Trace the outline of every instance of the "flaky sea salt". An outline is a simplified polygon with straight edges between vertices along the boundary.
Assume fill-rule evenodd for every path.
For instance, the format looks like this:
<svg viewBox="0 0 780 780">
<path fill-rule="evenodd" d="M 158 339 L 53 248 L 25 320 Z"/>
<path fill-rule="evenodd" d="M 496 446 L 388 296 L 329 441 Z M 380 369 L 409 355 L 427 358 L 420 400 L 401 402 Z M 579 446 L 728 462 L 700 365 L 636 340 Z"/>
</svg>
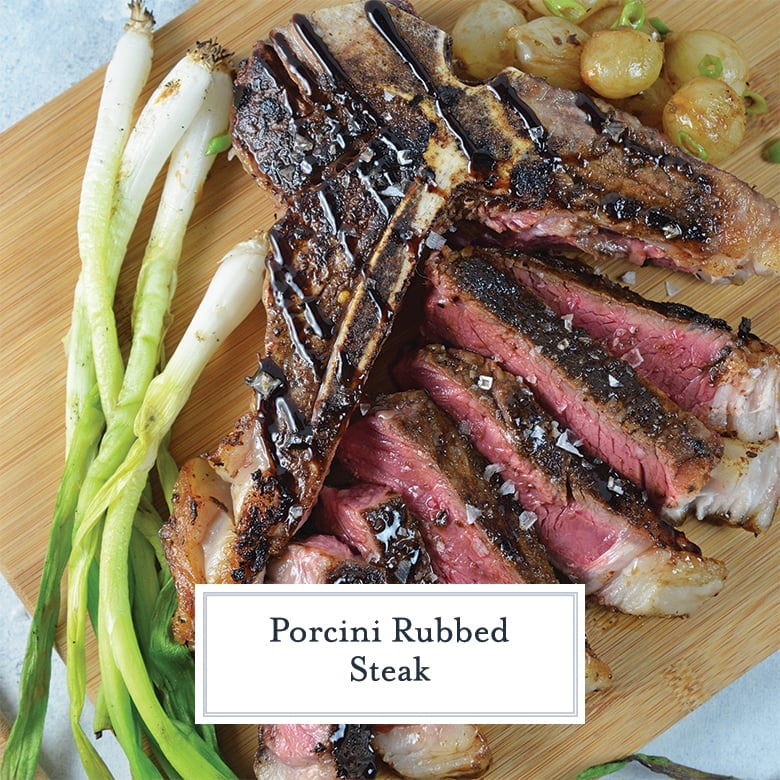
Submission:
<svg viewBox="0 0 780 780">
<path fill-rule="evenodd" d="M 466 520 L 468 524 L 472 524 L 482 515 L 482 511 L 473 505 L 466 503 Z"/>
<path fill-rule="evenodd" d="M 640 352 L 638 348 L 634 348 L 628 352 L 624 355 L 624 359 L 632 368 L 636 368 L 644 362 L 644 359 Z"/>
<path fill-rule="evenodd" d="M 624 490 L 622 486 L 619 481 L 615 479 L 614 475 L 610 475 L 607 481 L 607 488 L 614 493 L 620 495 L 624 495 Z"/>
<path fill-rule="evenodd" d="M 666 280 L 665 285 L 667 295 L 669 298 L 673 297 L 683 289 L 672 282 L 670 280 Z"/>
<path fill-rule="evenodd" d="M 531 511 L 525 510 L 520 513 L 518 519 L 518 523 L 523 530 L 529 529 L 536 522 L 538 518 L 537 514 Z"/>
<path fill-rule="evenodd" d="M 492 388 L 493 384 L 493 377 L 488 375 L 480 375 L 478 378 L 477 385 L 480 389 L 488 391 Z"/>
<path fill-rule="evenodd" d="M 491 463 L 486 466 L 484 470 L 484 478 L 489 481 L 496 473 L 500 472 L 501 468 L 500 464 Z"/>
<path fill-rule="evenodd" d="M 556 446 L 563 450 L 582 457 L 582 453 L 578 448 L 578 445 L 582 442 L 578 441 L 573 442 L 568 439 L 568 430 L 564 430 L 558 437 L 555 443 Z"/>
<path fill-rule="evenodd" d="M 435 251 L 440 249 L 446 245 L 446 240 L 444 236 L 434 231 L 430 231 L 427 236 L 425 242 L 427 247 Z"/>
</svg>

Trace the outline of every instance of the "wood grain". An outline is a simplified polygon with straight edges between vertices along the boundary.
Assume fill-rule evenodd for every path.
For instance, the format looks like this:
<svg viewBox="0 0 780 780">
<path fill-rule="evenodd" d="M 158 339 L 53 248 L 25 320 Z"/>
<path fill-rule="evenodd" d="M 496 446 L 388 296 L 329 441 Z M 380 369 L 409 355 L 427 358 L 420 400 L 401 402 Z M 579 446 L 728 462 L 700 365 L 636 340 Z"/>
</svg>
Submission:
<svg viewBox="0 0 780 780">
<path fill-rule="evenodd" d="M 4 206 L 0 213 L 0 255 L 3 259 L 0 317 L 4 469 L 1 480 L 3 515 L 0 530 L 0 568 L 28 607 L 34 603 L 63 456 L 65 362 L 62 341 L 68 329 L 73 287 L 78 273 L 75 230 L 78 193 L 103 75 L 100 70 L 0 136 Z M 594 608 L 589 615 L 589 635 L 595 650 L 613 667 L 614 686 L 589 698 L 585 726 L 486 727 L 496 758 L 489 779 L 572 778 L 581 768 L 636 749 L 780 647 L 780 593 L 771 580 L 780 567 L 780 530 L 776 526 L 761 538 L 730 529 L 692 524 L 685 529 L 708 555 L 725 560 L 730 575 L 724 591 L 690 619 L 640 620 Z M 753 65 L 752 87 L 766 96 L 772 112 L 750 120 L 747 141 L 725 166 L 775 200 L 780 194 L 779 169 L 760 161 L 760 146 L 780 132 L 780 55 L 777 44 L 774 0 L 752 0 L 749 4 L 715 0 L 650 2 L 650 11 L 676 29 L 707 26 L 733 35 Z M 174 348 L 218 259 L 236 242 L 273 223 L 274 206 L 234 162 L 221 158 L 216 164 L 187 237 L 167 345 Z M 177 459 L 211 448 L 252 400 L 242 378 L 252 373 L 261 342 L 262 312 L 257 310 L 230 339 L 206 371 L 174 429 L 173 448 Z M 255 41 L 294 12 L 330 4 L 321 0 L 233 1 L 204 0 L 157 33 L 157 55 L 147 94 L 194 40 L 215 37 L 241 58 Z M 639 269 L 636 290 L 665 300 L 667 279 L 681 289 L 674 299 L 735 323 L 749 316 L 758 335 L 780 344 L 780 286 L 776 280 L 753 278 L 741 286 L 712 286 L 681 275 L 653 269 Z M 117 318 L 126 333 L 135 273 L 153 216 L 153 201 L 144 211 L 118 288 Z M 228 728 L 219 732 L 226 751 L 240 776 L 250 776 L 255 733 L 253 728 Z M 466 1 L 422 0 L 419 13 L 448 30 Z M 92 648 L 90 687 L 95 691 L 96 667 Z M 620 274 L 624 268 L 615 263 L 604 270 Z M 261 674 L 262 663 L 245 658 Z"/>
</svg>

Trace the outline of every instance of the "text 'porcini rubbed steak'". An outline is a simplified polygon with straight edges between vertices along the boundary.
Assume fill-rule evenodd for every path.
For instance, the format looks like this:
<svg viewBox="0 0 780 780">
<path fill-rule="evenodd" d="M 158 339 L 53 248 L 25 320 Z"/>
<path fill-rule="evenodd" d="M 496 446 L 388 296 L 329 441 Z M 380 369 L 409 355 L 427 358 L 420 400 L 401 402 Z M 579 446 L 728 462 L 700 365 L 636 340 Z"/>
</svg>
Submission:
<svg viewBox="0 0 780 780">
<path fill-rule="evenodd" d="M 428 262 L 425 272 L 431 289 L 425 304 L 425 331 L 432 338 L 494 358 L 504 369 L 524 378 L 548 412 L 575 433 L 584 450 L 598 457 L 648 492 L 653 504 L 675 506 L 692 498 L 705 483 L 722 453 L 721 439 L 697 419 L 646 384 L 628 363 L 611 355 L 581 329 L 571 327 L 502 269 L 497 253 L 488 249 L 469 248 Z"/>
<path fill-rule="evenodd" d="M 611 470 L 559 444 L 566 438 L 556 422 L 538 405 L 525 383 L 477 354 L 430 345 L 408 357 L 395 372 L 405 386 L 424 388 L 436 403 L 452 417 L 462 422 L 475 446 L 490 463 L 502 483 L 501 492 L 511 493 L 533 519 L 534 525 L 555 567 L 574 581 L 586 584 L 586 592 L 602 603 L 632 614 L 674 615 L 687 614 L 720 590 L 725 579 L 725 567 L 718 561 L 702 558 L 698 547 L 657 517 L 637 488 Z"/>
<path fill-rule="evenodd" d="M 605 105 L 509 69 L 487 84 L 465 85 L 450 68 L 448 35 L 416 16 L 410 6 L 370 0 L 299 14 L 257 46 L 238 72 L 232 127 L 233 145 L 246 170 L 279 197 L 287 211 L 271 229 L 264 297 L 267 321 L 260 368 L 251 380 L 257 403 L 206 462 L 206 469 L 185 464 L 176 488 L 177 502 L 164 539 L 178 593 L 177 637 L 192 641 L 192 576 L 205 556 L 204 541 L 222 557 L 204 571 L 208 581 L 243 583 L 261 581 L 268 558 L 279 554 L 310 513 L 360 392 L 385 340 L 416 267 L 456 219 L 485 219 L 495 226 L 533 222 L 536 240 L 559 242 L 563 233 L 581 235 L 580 245 L 592 251 L 626 240 L 627 255 L 685 269 L 710 278 L 726 278 L 751 271 L 776 272 L 780 266 L 780 223 L 775 206 L 737 179 L 680 151 L 660 135 Z M 202 514 L 193 525 L 192 507 L 208 507 L 215 533 L 204 532 Z M 174 540 L 193 554 L 191 562 L 169 548 Z M 185 539 L 193 528 L 197 541 Z"/>
</svg>

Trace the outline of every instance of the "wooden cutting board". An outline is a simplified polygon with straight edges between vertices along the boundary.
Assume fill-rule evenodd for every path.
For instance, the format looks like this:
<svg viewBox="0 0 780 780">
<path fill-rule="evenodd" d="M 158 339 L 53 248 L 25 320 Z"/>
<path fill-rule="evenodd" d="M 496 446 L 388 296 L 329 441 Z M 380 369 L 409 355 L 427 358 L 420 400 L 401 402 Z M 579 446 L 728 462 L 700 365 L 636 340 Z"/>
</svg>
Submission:
<svg viewBox="0 0 780 780">
<path fill-rule="evenodd" d="M 103 76 L 100 70 L 0 136 L 4 200 L 0 215 L 2 378 L 2 519 L 0 529 L 0 568 L 29 608 L 34 603 L 63 456 L 64 358 L 62 340 L 68 329 L 73 287 L 78 273 L 75 230 L 79 189 Z M 588 633 L 594 649 L 614 670 L 613 688 L 589 697 L 585 726 L 486 727 L 495 757 L 490 780 L 572 778 L 582 768 L 635 750 L 780 647 L 780 591 L 775 578 L 780 567 L 780 526 L 758 538 L 739 530 L 691 524 L 685 530 L 708 554 L 726 561 L 730 576 L 723 592 L 689 619 L 637 619 L 594 608 L 589 617 Z M 726 167 L 770 197 L 780 197 L 780 168 L 762 162 L 759 149 L 769 139 L 780 135 L 780 60 L 776 32 L 776 1 L 700 0 L 685 2 L 650 2 L 650 15 L 659 15 L 674 29 L 711 27 L 733 35 L 747 53 L 754 73 L 752 87 L 767 97 L 772 113 L 750 120 L 747 141 Z M 186 240 L 168 345 L 171 350 L 181 334 L 218 259 L 236 242 L 273 223 L 274 206 L 239 167 L 222 156 L 217 162 Z M 261 348 L 262 312 L 258 309 L 228 341 L 203 376 L 174 430 L 173 449 L 178 460 L 211 447 L 253 400 L 242 380 L 254 371 L 257 350 Z M 252 43 L 294 12 L 327 5 L 333 0 L 239 0 L 228 3 L 204 0 L 157 33 L 157 56 L 147 95 L 192 42 L 213 36 L 236 53 L 236 60 L 248 53 Z M 636 290 L 659 299 L 667 298 L 666 280 L 680 288 L 673 298 L 737 324 L 742 316 L 751 317 L 755 333 L 780 345 L 780 281 L 754 278 L 739 286 L 716 286 L 654 269 L 638 269 Z M 119 284 L 117 312 L 121 327 L 126 328 L 136 270 L 154 211 L 147 207 L 130 248 L 127 270 Z M 256 736 L 253 728 L 222 729 L 224 752 L 242 777 L 249 777 Z M 418 11 L 447 30 L 467 1 L 420 0 Z M 263 675 L 262 662 L 246 653 L 242 659 Z M 96 667 L 92 651 L 90 687 L 95 691 Z M 618 275 L 626 268 L 616 265 L 606 270 Z"/>
</svg>

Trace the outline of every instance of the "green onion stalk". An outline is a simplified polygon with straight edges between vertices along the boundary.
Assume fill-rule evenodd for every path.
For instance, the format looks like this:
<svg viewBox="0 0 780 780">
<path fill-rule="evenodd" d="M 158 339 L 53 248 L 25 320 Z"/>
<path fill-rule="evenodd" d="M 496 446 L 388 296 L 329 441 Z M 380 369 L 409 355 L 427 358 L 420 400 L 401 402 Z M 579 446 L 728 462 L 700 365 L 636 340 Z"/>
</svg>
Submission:
<svg viewBox="0 0 780 780">
<path fill-rule="evenodd" d="M 17 779 L 34 777 L 40 752 L 51 674 L 51 658 L 60 611 L 60 585 L 71 549 L 70 542 L 80 488 L 95 457 L 103 431 L 104 415 L 97 388 L 90 333 L 83 296 L 84 281 L 80 276 L 75 292 L 70 332 L 67 341 L 68 364 L 66 386 L 66 463 L 55 503 L 48 546 L 21 675 L 19 697 L 19 713 L 11 730 L 0 767 L 0 777 Z M 92 234 L 96 245 L 105 246 L 121 153 L 129 133 L 134 106 L 149 76 L 153 51 L 152 31 L 154 18 L 141 2 L 131 2 L 130 17 L 107 68 L 93 137 L 84 177 L 80 207 L 79 228 Z M 99 774 L 103 763 L 94 751 L 91 760 Z"/>
<path fill-rule="evenodd" d="M 576 0 L 544 0 L 544 5 L 552 15 L 563 18 L 575 24 L 582 20 L 587 14 L 586 8 Z"/>
<path fill-rule="evenodd" d="M 98 640 L 101 668 L 106 662 L 110 673 L 116 669 L 144 723 L 168 761 L 184 777 L 233 776 L 212 750 L 179 722 L 168 716 L 155 693 L 143 656 L 131 615 L 130 579 L 128 550 L 131 545 L 135 516 L 150 469 L 154 466 L 160 446 L 187 399 L 191 389 L 211 355 L 238 323 L 242 321 L 260 300 L 267 241 L 261 237 L 239 245 L 223 259 L 199 308 L 167 366 L 150 384 L 134 426 L 137 439 L 120 467 L 98 493 L 89 509 L 85 524 L 94 527 L 105 512 L 100 555 L 100 607 L 98 625 Z M 112 674 L 107 695 L 113 724 L 112 696 L 123 691 Z"/>
<path fill-rule="evenodd" d="M 591 767 L 579 773 L 576 780 L 596 780 L 614 773 L 622 769 L 631 763 L 637 763 L 655 773 L 667 776 L 676 780 L 740 780 L 735 777 L 712 773 L 700 770 L 674 762 L 665 757 L 637 753 L 609 762 Z"/>
<path fill-rule="evenodd" d="M 153 54 L 153 15 L 142 2 L 133 1 L 130 5 L 130 18 L 107 67 L 93 136 L 82 183 L 78 220 L 79 252 L 101 256 L 105 253 L 122 155 L 132 124 L 133 111 L 150 72 Z M 66 450 L 72 440 L 73 432 L 84 402 L 96 379 L 90 331 L 85 299 L 83 269 L 75 289 L 71 327 L 67 340 L 68 366 L 66 384 Z M 106 270 L 106 274 L 117 281 L 121 259 Z"/>
<path fill-rule="evenodd" d="M 126 371 L 121 371 L 120 383 L 99 453 L 85 481 L 77 506 L 68 584 L 68 655 L 67 674 L 72 728 L 83 760 L 93 751 L 85 745 L 79 724 L 86 697 L 85 674 L 86 661 L 85 648 L 89 574 L 100 543 L 101 522 L 84 526 L 83 517 L 94 495 L 116 470 L 134 442 L 133 421 L 158 363 L 171 300 L 175 286 L 175 276 L 186 227 L 214 157 L 204 154 L 210 138 L 226 129 L 232 87 L 228 73 L 219 67 L 225 56 L 220 47 L 200 45 L 177 64 L 145 106 L 124 150 L 111 233 L 114 257 L 124 253 L 133 226 L 153 181 L 174 144 L 169 170 L 139 276 L 132 319 L 133 337 Z M 101 667 L 103 684 L 108 692 L 104 699 L 111 724 L 135 771 L 149 770 L 124 684 L 108 659 Z M 85 267 L 85 273 L 100 287 L 101 269 Z M 114 290 L 116 280 L 103 274 L 101 284 Z M 97 328 L 102 329 L 113 315 L 111 311 Z M 107 392 L 114 394 L 114 379 Z"/>
</svg>

